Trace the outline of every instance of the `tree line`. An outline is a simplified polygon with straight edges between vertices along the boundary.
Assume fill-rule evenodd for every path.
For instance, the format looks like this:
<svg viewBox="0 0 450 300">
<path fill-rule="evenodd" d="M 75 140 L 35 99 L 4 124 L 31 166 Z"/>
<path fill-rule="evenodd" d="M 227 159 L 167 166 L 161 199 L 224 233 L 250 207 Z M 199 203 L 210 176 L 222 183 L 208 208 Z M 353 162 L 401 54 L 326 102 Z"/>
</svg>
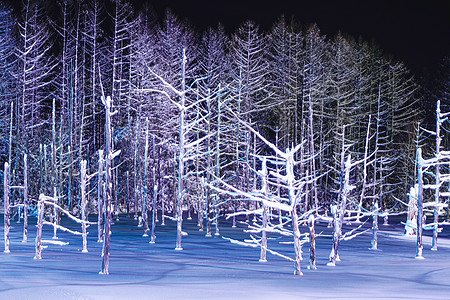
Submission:
<svg viewBox="0 0 450 300">
<path fill-rule="evenodd" d="M 96 169 L 100 150 L 105 150 L 105 110 L 100 99 L 110 95 L 112 103 L 112 149 L 122 151 L 112 162 L 113 202 L 117 213 L 133 211 L 141 216 L 146 227 L 146 209 L 161 210 L 164 216 L 171 210 L 177 218 L 186 210 L 199 213 L 199 220 L 205 220 L 210 234 L 211 220 L 215 219 L 216 232 L 221 211 L 243 211 L 259 204 L 241 195 L 232 201 L 219 192 L 224 183 L 245 191 L 261 190 L 262 156 L 272 155 L 272 150 L 258 135 L 282 151 L 295 148 L 293 172 L 297 178 L 306 178 L 298 209 L 305 212 L 311 209 L 330 213 L 330 207 L 342 197 L 347 156 L 365 163 L 355 164 L 349 179 L 356 187 L 349 192 L 347 205 L 362 212 L 372 211 L 375 204 L 383 210 L 394 208 L 397 198 L 403 198 L 415 181 L 415 154 L 418 141 L 417 128 L 422 113 L 417 96 L 418 85 L 404 64 L 384 55 L 377 46 L 341 33 L 331 38 L 323 35 L 316 24 L 306 26 L 280 17 L 268 32 L 262 32 L 253 21 L 244 22 L 233 34 L 227 34 L 220 24 L 200 32 L 168 10 L 162 20 L 157 20 L 151 9 L 144 7 L 138 12 L 126 1 L 118 0 L 106 5 L 101 1 L 59 1 L 50 18 L 42 2 L 25 0 L 18 18 L 4 4 L 0 9 L 0 107 L 0 161 L 9 162 L 13 182 L 23 174 L 22 152 L 29 156 L 29 197 L 36 199 L 40 193 L 52 195 L 55 186 L 62 206 L 79 212 L 81 194 L 79 186 L 81 161 L 86 159 L 92 174 Z M 288 172 L 277 156 L 263 163 L 275 173 Z M 281 198 L 290 192 L 280 183 L 271 185 L 272 193 Z M 157 191 L 153 198 L 150 187 Z"/>
</svg>

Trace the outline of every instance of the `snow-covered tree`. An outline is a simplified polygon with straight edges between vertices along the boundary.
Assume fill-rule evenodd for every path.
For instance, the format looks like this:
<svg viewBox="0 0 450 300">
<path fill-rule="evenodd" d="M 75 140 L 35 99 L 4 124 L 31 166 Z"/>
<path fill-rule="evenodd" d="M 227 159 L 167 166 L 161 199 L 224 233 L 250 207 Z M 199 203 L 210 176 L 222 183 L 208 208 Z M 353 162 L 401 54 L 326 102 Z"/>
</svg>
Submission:
<svg viewBox="0 0 450 300">
<path fill-rule="evenodd" d="M 270 45 L 269 52 L 271 71 L 268 79 L 270 83 L 268 89 L 271 97 L 277 104 L 273 111 L 278 117 L 278 121 L 277 125 L 279 129 L 278 141 L 281 148 L 285 148 L 292 143 L 299 144 L 301 120 L 302 116 L 301 107 L 298 100 L 301 95 L 301 80 L 303 45 L 303 35 L 297 32 L 294 24 L 287 24 L 283 16 L 274 26 L 269 36 Z"/>
<path fill-rule="evenodd" d="M 269 148 L 274 155 L 270 155 L 266 156 L 258 155 L 261 161 L 261 170 L 252 170 L 257 173 L 261 181 L 261 189 L 247 191 L 233 186 L 218 177 L 213 175 L 214 179 L 218 184 L 214 184 L 204 183 L 217 192 L 226 194 L 232 196 L 242 196 L 251 201 L 255 201 L 261 203 L 262 209 L 255 211 L 247 211 L 237 212 L 230 215 L 247 215 L 251 213 L 257 213 L 261 215 L 261 225 L 249 225 L 250 229 L 249 232 L 256 234 L 261 234 L 261 239 L 252 235 L 253 243 L 242 242 L 231 239 L 229 241 L 248 246 L 257 246 L 261 247 L 261 252 L 260 261 L 266 261 L 266 251 L 294 262 L 294 274 L 298 275 L 302 275 L 300 263 L 302 259 L 302 244 L 305 242 L 301 240 L 302 235 L 300 232 L 299 224 L 306 221 L 307 217 L 312 214 L 316 210 L 304 211 L 301 216 L 298 213 L 302 199 L 304 199 L 307 192 L 306 187 L 311 178 L 307 176 L 297 178 L 294 170 L 297 164 L 304 164 L 307 159 L 304 161 L 295 161 L 295 155 L 302 147 L 303 143 L 291 148 L 286 149 L 286 152 L 281 150 L 255 130 L 245 121 L 239 120 L 242 124 Z M 295 258 L 291 258 L 275 251 L 269 249 L 267 243 L 267 232 L 276 233 L 293 237 Z M 269 213 L 269 209 L 274 209 L 281 210 L 288 213 L 287 221 L 276 225 L 270 223 L 268 217 Z M 271 192 L 276 186 L 280 186 L 283 192 L 281 197 Z M 282 169 L 276 171 L 268 169 L 268 163 L 275 165 L 280 164 Z M 292 225 L 292 231 L 285 229 L 282 225 L 290 222 Z"/>
<path fill-rule="evenodd" d="M 111 234 L 112 212 L 113 206 L 112 199 L 113 198 L 112 191 L 113 184 L 112 181 L 112 161 L 116 156 L 120 154 L 120 150 L 113 152 L 112 145 L 111 119 L 113 112 L 111 112 L 113 103 L 110 97 L 102 96 L 102 102 L 105 106 L 106 118 L 105 128 L 106 134 L 105 133 L 106 138 L 105 161 L 105 187 L 104 191 L 105 221 L 103 237 L 102 263 L 101 274 L 108 275 L 109 273 L 109 265 Z"/>
<path fill-rule="evenodd" d="M 48 107 L 47 101 L 50 96 L 53 72 L 55 71 L 56 65 L 51 55 L 52 37 L 48 29 L 42 19 L 44 17 L 43 12 L 37 1 L 25 1 L 19 24 L 19 33 L 18 44 L 16 48 L 16 52 L 19 69 L 16 75 L 20 92 L 17 102 L 18 115 L 17 116 L 18 139 L 23 148 L 27 143 L 28 147 L 36 147 L 39 143 L 36 139 L 40 139 L 43 135 L 48 117 L 46 110 Z"/>
<path fill-rule="evenodd" d="M 304 151 L 307 151 L 312 158 L 310 162 L 305 166 L 310 174 L 314 176 L 316 172 L 321 173 L 329 171 L 322 169 L 326 161 L 323 157 L 325 147 L 331 142 L 330 137 L 331 129 L 326 117 L 331 114 L 327 109 L 330 105 L 326 101 L 325 95 L 327 75 L 326 52 L 327 44 L 324 37 L 316 25 L 312 25 L 308 30 L 305 36 L 305 49 L 303 57 L 302 84 L 302 116 L 303 120 L 300 133 L 301 139 L 307 141 Z M 309 202 L 316 208 L 318 208 L 318 182 L 314 181 L 311 195 L 311 201 L 307 197 L 305 205 L 307 209 Z M 328 162 L 329 167 L 333 165 L 333 162 Z M 316 157 L 316 152 L 320 155 Z M 327 195 L 324 194 L 326 200 Z"/>
<path fill-rule="evenodd" d="M 0 5 L 0 57 L 2 57 L 0 64 L 0 134 L 0 156 L 4 158 L 5 161 L 9 154 L 8 138 L 10 129 L 11 101 L 12 103 L 16 94 L 14 75 L 16 70 L 14 67 L 15 58 L 14 53 L 14 49 L 16 42 L 13 32 L 14 28 L 14 19 L 11 10 L 4 5 Z"/>
<path fill-rule="evenodd" d="M 177 89 L 164 78 L 149 67 L 150 71 L 156 79 L 160 82 L 161 88 L 157 87 L 144 89 L 141 91 L 159 94 L 166 98 L 167 104 L 174 107 L 177 112 L 179 123 L 178 141 L 172 141 L 176 144 L 178 149 L 173 164 L 177 166 L 177 183 L 175 208 L 176 210 L 175 219 L 177 223 L 177 235 L 176 250 L 183 250 L 181 243 L 183 233 L 182 229 L 183 213 L 182 207 L 184 199 L 186 198 L 186 190 L 188 177 L 195 173 L 195 170 L 189 170 L 188 165 L 195 157 L 203 154 L 192 151 L 195 146 L 205 140 L 208 136 L 204 136 L 200 139 L 193 139 L 198 135 L 194 134 L 196 128 L 207 119 L 208 112 L 199 114 L 197 108 L 207 98 L 191 97 L 195 84 L 203 79 L 201 78 L 195 79 L 189 86 L 187 80 L 187 62 L 186 51 L 183 49 L 181 53 L 182 57 L 182 64 L 180 76 L 181 84 L 181 88 Z"/>
<path fill-rule="evenodd" d="M 446 166 L 450 164 L 450 151 L 443 150 L 442 143 L 442 135 L 441 131 L 443 126 L 448 120 L 449 112 L 445 113 L 441 111 L 441 106 L 440 101 L 437 101 L 436 108 L 436 120 L 435 131 L 424 130 L 435 137 L 435 150 L 431 158 L 425 159 L 422 154 L 422 148 L 417 148 L 417 181 L 418 179 L 417 191 L 412 196 L 417 196 L 417 227 L 415 228 L 417 233 L 417 258 L 422 258 L 422 233 L 424 229 L 433 230 L 432 246 L 431 250 L 437 250 L 437 244 L 438 234 L 443 228 L 439 228 L 439 215 L 443 212 L 443 208 L 448 207 L 448 203 L 444 203 L 441 197 L 448 197 L 450 194 L 448 191 L 448 182 L 450 182 L 450 174 L 445 170 L 449 170 Z M 433 213 L 433 222 L 426 225 L 424 213 L 428 206 L 433 209 L 428 211 Z M 425 202 L 424 190 L 431 189 L 434 193 L 433 201 Z M 426 184 L 426 177 L 429 177 L 430 184 Z M 411 227 L 415 225 L 410 223 L 406 224 Z"/>
</svg>

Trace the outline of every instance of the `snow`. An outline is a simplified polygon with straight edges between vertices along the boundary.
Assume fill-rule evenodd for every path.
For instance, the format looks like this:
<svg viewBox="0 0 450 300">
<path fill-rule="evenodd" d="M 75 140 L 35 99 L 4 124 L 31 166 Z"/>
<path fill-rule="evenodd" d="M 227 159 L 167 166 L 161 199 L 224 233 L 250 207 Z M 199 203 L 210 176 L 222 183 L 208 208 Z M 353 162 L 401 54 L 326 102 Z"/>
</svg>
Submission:
<svg viewBox="0 0 450 300">
<path fill-rule="evenodd" d="M 324 222 L 316 224 L 316 231 L 325 234 L 316 238 L 317 270 L 302 269 L 304 276 L 293 276 L 291 262 L 268 253 L 267 262 L 259 263 L 259 248 L 245 247 L 219 237 L 205 237 L 203 232 L 198 231 L 197 221 L 184 221 L 184 230 L 190 234 L 183 239 L 183 251 L 175 251 L 176 231 L 176 222 L 169 221 L 166 226 L 157 225 L 158 242 L 149 245 L 149 239 L 141 237 L 141 231 L 133 217 L 122 216 L 112 227 L 110 266 L 110 275 L 100 275 L 102 243 L 97 243 L 95 235 L 88 236 L 88 253 L 82 253 L 82 237 L 60 232 L 59 240 L 67 245 L 48 244 L 42 253 L 42 260 L 34 260 L 34 242 L 21 243 L 22 225 L 13 220 L 10 235 L 10 253 L 0 253 L 0 299 L 87 299 L 284 299 L 381 299 L 448 299 L 450 292 L 450 240 L 449 227 L 445 226 L 440 238 L 438 251 L 430 251 L 432 237 L 424 236 L 423 260 L 415 260 L 415 236 L 402 236 L 404 228 L 400 221 L 404 221 L 404 216 L 390 219 L 390 226 L 380 225 L 378 244 L 379 251 L 369 251 L 371 237 L 370 233 L 360 235 L 349 241 L 341 241 L 339 251 L 341 260 L 332 268 L 326 266 L 331 245 L 331 231 Z M 231 228 L 232 222 L 224 219 L 220 221 L 222 235 L 241 242 L 248 236 L 243 231 L 246 227 L 238 223 L 237 228 Z M 281 237 L 269 240 L 268 247 L 280 253 L 293 257 L 293 245 L 280 244 L 279 241 L 290 241 L 291 237 Z M 66 217 L 62 217 L 62 225 L 73 229 L 80 226 Z M 51 238 L 52 227 L 44 227 L 43 238 Z M 36 233 L 34 226 L 30 226 L 29 236 L 33 239 Z M 343 225 L 343 230 L 348 231 L 356 227 Z M 36 219 L 30 216 L 30 224 L 35 224 Z M 303 233 L 309 229 L 305 226 L 300 228 Z M 363 229 L 371 227 L 367 223 Z"/>
</svg>

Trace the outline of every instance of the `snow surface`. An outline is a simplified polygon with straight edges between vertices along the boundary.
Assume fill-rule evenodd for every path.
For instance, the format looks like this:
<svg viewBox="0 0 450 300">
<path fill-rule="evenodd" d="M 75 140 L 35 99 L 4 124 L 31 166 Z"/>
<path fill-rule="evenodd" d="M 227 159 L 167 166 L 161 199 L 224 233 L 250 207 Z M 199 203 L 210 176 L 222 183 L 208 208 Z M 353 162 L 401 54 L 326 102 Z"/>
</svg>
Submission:
<svg viewBox="0 0 450 300">
<path fill-rule="evenodd" d="M 33 260 L 34 248 L 35 226 L 29 226 L 29 243 L 21 243 L 22 224 L 12 220 L 10 253 L 0 253 L 0 299 L 181 299 L 384 299 L 450 299 L 450 250 L 449 227 L 445 228 L 438 242 L 438 251 L 431 251 L 431 238 L 424 238 L 424 260 L 415 260 L 415 237 L 402 237 L 404 228 L 399 219 L 389 221 L 396 225 L 380 226 L 377 251 L 369 251 L 371 233 L 361 235 L 350 241 L 341 241 L 339 252 L 341 260 L 334 268 L 326 266 L 331 245 L 331 229 L 324 224 L 316 224 L 316 233 L 327 235 L 316 238 L 317 270 L 308 270 L 308 245 L 304 245 L 303 276 L 293 276 L 293 263 L 268 253 L 267 262 L 258 262 L 260 249 L 240 246 L 216 236 L 205 238 L 205 232 L 199 232 L 195 220 L 183 222 L 184 230 L 190 234 L 183 238 L 183 251 L 175 251 L 176 233 L 176 222 L 168 221 L 166 226 L 156 225 L 156 244 L 149 244 L 150 238 L 142 238 L 142 229 L 137 227 L 138 222 L 129 217 L 122 216 L 112 227 L 110 267 L 110 276 L 100 275 L 102 243 L 97 243 L 94 231 L 88 237 L 88 253 L 82 253 L 82 238 L 58 231 L 59 240 L 69 245 L 49 245 L 42 253 L 42 260 Z M 231 221 L 220 220 L 221 235 L 242 241 L 249 236 L 242 232 L 243 225 L 239 224 L 237 228 L 231 228 Z M 268 240 L 268 247 L 293 258 L 293 245 L 279 243 L 290 237 Z M 63 217 L 62 225 L 76 230 L 79 225 Z M 44 226 L 43 239 L 51 238 L 53 232 L 51 226 Z M 300 226 L 302 233 L 309 231 L 306 226 Z M 356 226 L 343 226 L 344 232 Z M 35 224 L 36 218 L 30 218 L 30 224 Z"/>
</svg>

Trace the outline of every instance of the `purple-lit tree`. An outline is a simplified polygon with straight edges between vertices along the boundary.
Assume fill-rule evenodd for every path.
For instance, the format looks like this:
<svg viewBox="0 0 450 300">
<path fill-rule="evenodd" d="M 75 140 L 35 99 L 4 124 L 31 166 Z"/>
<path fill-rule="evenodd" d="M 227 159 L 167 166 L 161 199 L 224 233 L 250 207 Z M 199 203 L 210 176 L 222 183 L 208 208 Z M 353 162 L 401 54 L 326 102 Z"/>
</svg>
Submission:
<svg viewBox="0 0 450 300">
<path fill-rule="evenodd" d="M 297 88 L 301 85 L 302 62 L 303 46 L 303 38 L 302 33 L 297 32 L 294 24 L 287 24 L 283 16 L 273 27 L 269 37 L 270 45 L 269 54 L 271 70 L 269 78 L 270 85 L 269 89 L 271 98 L 274 98 L 277 105 L 274 110 L 279 120 L 277 125 L 279 129 L 278 142 L 280 148 L 284 148 L 293 143 L 298 145 L 300 138 L 300 126 L 302 126 L 302 112 L 298 99 L 301 95 L 301 89 Z"/>
<path fill-rule="evenodd" d="M 3 5 L 0 5 L 0 57 L 2 57 L 0 64 L 0 90 L 0 151 L 0 155 L 6 159 L 9 155 L 8 137 L 11 123 L 9 122 L 12 108 L 10 103 L 13 101 L 15 93 L 16 93 L 14 75 L 15 71 L 14 66 L 15 58 L 14 53 L 14 49 L 16 41 L 13 34 L 14 19 L 11 10 Z M 11 165 L 10 157 L 8 160 Z"/>
<path fill-rule="evenodd" d="M 112 212 L 112 186 L 113 188 L 112 179 L 112 162 L 115 157 L 120 154 L 120 150 L 113 152 L 112 146 L 111 119 L 113 113 L 111 110 L 113 105 L 111 98 L 102 96 L 102 102 L 105 107 L 106 117 L 105 132 L 106 139 L 105 160 L 105 187 L 103 197 L 104 197 L 105 221 L 103 239 L 102 262 L 102 267 L 100 273 L 105 275 L 109 275 L 109 265 L 111 234 Z"/>
<path fill-rule="evenodd" d="M 47 116 L 45 110 L 47 105 L 46 102 L 50 94 L 53 75 L 56 65 L 51 56 L 51 51 L 52 38 L 49 31 L 42 20 L 43 16 L 43 12 L 36 1 L 25 1 L 19 24 L 19 31 L 18 44 L 16 48 L 17 60 L 19 65 L 19 69 L 16 75 L 20 92 L 16 108 L 18 109 L 17 121 L 18 121 L 17 127 L 18 131 L 17 139 L 23 146 L 28 145 L 30 151 L 39 144 L 38 138 L 42 138 L 46 122 Z"/>
<path fill-rule="evenodd" d="M 229 215 L 247 215 L 253 213 L 261 215 L 261 225 L 252 224 L 248 224 L 249 228 L 248 232 L 255 234 L 261 234 L 261 239 L 251 235 L 252 242 L 241 242 L 229 238 L 225 238 L 232 242 L 246 246 L 261 247 L 260 261 L 266 261 L 266 252 L 276 255 L 294 262 L 294 275 L 303 275 L 300 265 L 302 258 L 301 252 L 302 244 L 305 242 L 300 239 L 305 235 L 300 234 L 299 224 L 306 221 L 307 217 L 312 214 L 316 210 L 306 211 L 301 215 L 298 215 L 299 206 L 306 193 L 305 187 L 307 186 L 308 181 L 313 180 L 308 176 L 297 177 L 294 170 L 296 165 L 305 163 L 305 161 L 295 161 L 295 153 L 300 150 L 303 144 L 282 151 L 270 142 L 248 124 L 244 121 L 240 120 L 243 125 L 268 147 L 270 151 L 276 155 L 258 156 L 261 161 L 261 168 L 258 170 L 253 170 L 257 175 L 261 183 L 261 188 L 257 190 L 246 191 L 228 184 L 223 180 L 213 175 L 215 181 L 220 184 L 216 185 L 205 183 L 209 187 L 219 193 L 223 193 L 232 196 L 242 196 L 249 200 L 259 202 L 262 208 L 255 211 L 243 211 L 234 213 Z M 267 232 L 293 237 L 295 258 L 291 258 L 283 254 L 269 249 L 267 243 Z M 269 208 L 281 210 L 289 213 L 288 219 L 281 224 L 274 225 L 269 222 Z M 281 197 L 271 192 L 278 186 L 284 191 Z M 273 168 L 269 169 L 268 164 L 275 165 L 280 164 L 283 166 L 275 172 Z M 289 222 L 292 223 L 292 231 L 284 228 L 283 225 Z"/>
<path fill-rule="evenodd" d="M 312 159 L 305 167 L 309 174 L 313 176 L 317 173 L 322 174 L 329 171 L 324 169 L 324 165 L 332 166 L 334 164 L 325 155 L 330 152 L 325 152 L 332 140 L 331 128 L 333 128 L 329 122 L 328 116 L 330 116 L 329 108 L 331 104 L 326 102 L 331 97 L 325 97 L 326 84 L 329 70 L 327 62 L 327 43 L 316 25 L 312 25 L 305 34 L 305 47 L 302 60 L 303 66 L 301 73 L 302 77 L 302 103 L 301 107 L 302 123 L 296 126 L 301 126 L 300 132 L 301 140 L 307 141 L 303 151 L 308 154 Z M 306 196 L 305 209 L 313 205 L 317 209 L 319 204 L 318 185 L 324 185 L 328 191 L 329 189 L 327 181 L 320 183 L 314 180 L 313 184 L 312 193 Z M 327 193 L 325 192 L 324 197 L 327 201 Z M 304 155 L 300 152 L 300 156 Z"/>
<path fill-rule="evenodd" d="M 158 80 L 160 84 L 153 88 L 152 87 L 142 89 L 143 92 L 147 92 L 159 94 L 166 98 L 166 105 L 173 106 L 176 111 L 179 122 L 178 141 L 172 141 L 177 143 L 178 150 L 173 163 L 177 165 L 177 169 L 176 173 L 177 178 L 176 201 L 174 207 L 176 210 L 175 218 L 173 218 L 177 223 L 177 235 L 176 250 L 182 250 L 181 240 L 184 233 L 182 232 L 183 211 L 182 206 L 187 193 L 186 189 L 187 185 L 188 177 L 196 172 L 187 168 L 187 164 L 192 160 L 204 153 L 198 153 L 194 150 L 196 146 L 208 137 L 208 134 L 199 139 L 194 138 L 198 136 L 194 133 L 199 124 L 207 120 L 208 112 L 203 112 L 199 114 L 198 105 L 208 99 L 197 97 L 192 97 L 193 89 L 203 78 L 196 79 L 189 85 L 187 85 L 186 75 L 187 61 L 186 52 L 183 48 L 182 53 L 181 82 L 181 88 L 177 89 L 164 78 L 158 74 L 149 66 L 150 73 Z"/>
</svg>

